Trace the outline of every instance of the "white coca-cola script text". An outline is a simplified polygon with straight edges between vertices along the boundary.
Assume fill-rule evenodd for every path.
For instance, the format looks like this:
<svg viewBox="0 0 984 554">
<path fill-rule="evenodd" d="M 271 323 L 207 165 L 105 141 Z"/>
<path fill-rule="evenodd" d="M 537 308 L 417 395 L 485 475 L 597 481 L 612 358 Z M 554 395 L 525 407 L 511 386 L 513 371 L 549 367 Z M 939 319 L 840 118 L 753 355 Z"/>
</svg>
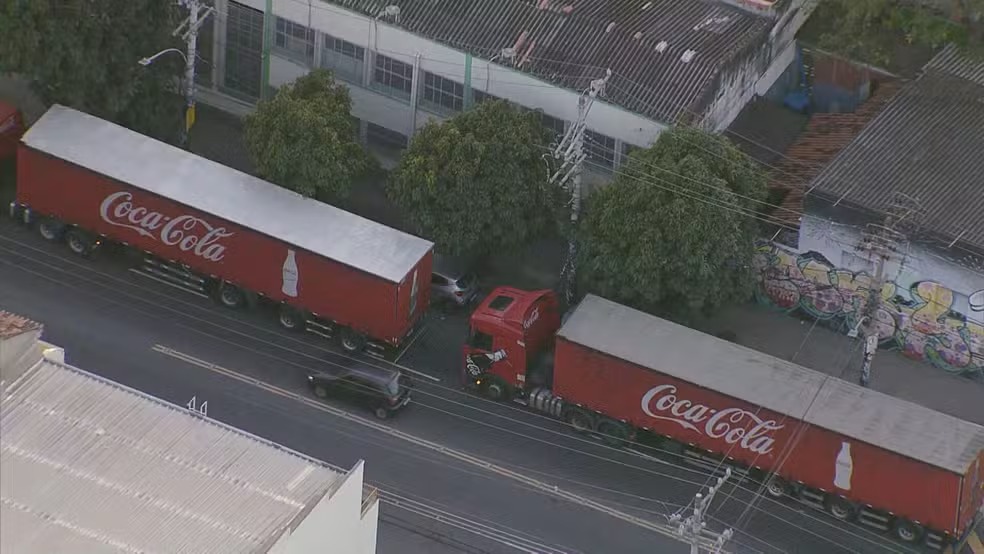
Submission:
<svg viewBox="0 0 984 554">
<path fill-rule="evenodd" d="M 538 319 L 540 314 L 539 309 L 537 305 L 529 315 L 523 322 L 523 328 L 526 330 L 530 329 L 533 325 Z"/>
<path fill-rule="evenodd" d="M 727 408 L 719 410 L 677 397 L 677 386 L 665 384 L 651 388 L 642 398 L 641 407 L 646 415 L 656 419 L 671 421 L 686 429 L 694 431 L 716 439 L 722 439 L 727 443 L 760 454 L 768 454 L 773 448 L 775 440 L 770 434 L 785 427 L 773 420 L 763 420 L 751 412 L 738 408 Z"/>
<path fill-rule="evenodd" d="M 174 217 L 165 216 L 158 212 L 150 211 L 146 208 L 134 205 L 131 194 L 127 192 L 117 192 L 106 197 L 100 207 L 101 218 L 109 224 L 134 230 L 141 235 L 159 241 L 168 246 L 176 246 L 183 251 L 189 251 L 202 258 L 215 262 L 220 261 L 224 256 L 226 247 L 218 242 L 235 234 L 222 227 L 214 227 L 202 219 L 187 214 Z"/>
</svg>

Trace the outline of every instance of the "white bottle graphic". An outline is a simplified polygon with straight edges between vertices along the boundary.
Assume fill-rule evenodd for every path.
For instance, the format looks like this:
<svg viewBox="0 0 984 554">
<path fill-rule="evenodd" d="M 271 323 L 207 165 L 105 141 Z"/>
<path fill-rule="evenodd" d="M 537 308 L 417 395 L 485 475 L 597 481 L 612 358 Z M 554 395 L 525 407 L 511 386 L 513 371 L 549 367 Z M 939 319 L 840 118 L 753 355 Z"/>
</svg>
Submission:
<svg viewBox="0 0 984 554">
<path fill-rule="evenodd" d="M 841 490 L 851 490 L 851 480 L 853 472 L 853 461 L 849 442 L 843 442 L 841 449 L 836 458 L 835 465 L 834 485 Z"/>
<path fill-rule="evenodd" d="M 286 258 L 283 264 L 282 275 L 283 282 L 282 287 L 282 292 L 289 297 L 296 297 L 298 293 L 298 289 L 299 275 L 294 250 L 288 249 Z"/>
</svg>

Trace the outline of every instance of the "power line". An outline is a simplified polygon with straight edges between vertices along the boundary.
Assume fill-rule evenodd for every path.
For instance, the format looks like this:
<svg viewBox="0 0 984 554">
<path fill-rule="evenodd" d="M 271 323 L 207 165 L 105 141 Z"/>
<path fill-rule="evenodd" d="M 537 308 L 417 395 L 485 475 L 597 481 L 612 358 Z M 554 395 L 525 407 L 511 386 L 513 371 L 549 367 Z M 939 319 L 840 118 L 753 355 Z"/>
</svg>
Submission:
<svg viewBox="0 0 984 554">
<path fill-rule="evenodd" d="M 157 291 L 153 291 L 153 289 L 149 289 L 146 287 L 140 286 L 114 276 L 103 273 L 92 268 L 85 264 L 79 264 L 73 261 L 71 263 L 70 261 L 42 250 L 36 249 L 28 246 L 28 247 L 51 256 L 80 267 L 87 269 L 89 272 L 97 274 L 102 275 L 116 281 L 119 281 L 132 287 L 136 288 L 157 294 Z M 191 316 L 185 312 L 173 309 L 163 305 L 142 298 L 138 296 L 132 295 L 128 293 L 122 292 L 117 289 L 113 289 L 113 293 L 119 293 L 130 296 L 140 301 L 159 308 L 164 308 L 165 310 L 169 310 L 174 311 L 185 317 L 190 317 L 204 322 L 207 324 L 215 326 L 215 324 L 203 319 Z M 691 483 L 688 481 L 682 480 L 681 478 L 671 475 L 658 472 L 637 466 L 630 465 L 623 462 L 616 461 L 609 458 L 598 458 L 603 460 L 613 462 L 636 470 L 641 471 L 648 473 L 655 474 L 658 476 L 665 477 L 674 480 L 686 482 Z M 209 336 L 214 339 L 221 341 L 228 342 L 237 346 L 237 347 L 244 348 L 250 350 L 255 350 L 248 346 L 237 343 L 235 343 L 214 335 L 211 335 L 200 330 L 178 324 L 192 331 L 197 333 L 202 334 Z M 493 425 L 478 421 L 471 418 L 464 417 L 459 414 L 454 414 L 450 412 L 445 412 L 447 414 L 474 422 L 482 423 L 487 426 L 494 427 L 498 427 Z M 129 304 L 122 304 L 128 308 L 136 310 L 156 318 L 160 317 L 159 315 L 147 312 L 143 310 L 136 308 Z M 36 264 L 45 265 L 60 272 L 64 272 L 66 271 L 56 266 L 52 266 L 43 262 L 38 262 L 37 260 L 33 260 Z M 802 514 L 810 519 L 829 526 L 830 525 L 826 522 L 813 516 Z M 109 288 L 105 285 L 84 277 L 80 277 L 86 281 L 92 282 L 98 286 Z M 514 432 L 512 433 L 539 441 L 543 443 L 542 439 L 537 439 L 533 437 L 519 433 Z M 531 471 L 535 473 L 539 473 L 535 470 L 531 470 L 530 468 L 518 467 L 525 472 Z M 585 452 L 580 450 L 574 449 L 567 447 L 561 447 L 563 448 L 584 454 Z M 866 541 L 872 541 L 869 538 L 854 534 L 856 537 Z M 268 355 L 270 355 L 262 351 L 256 350 L 257 353 Z M 38 274 L 48 279 L 51 279 L 51 277 L 43 274 Z M 7 250 L 17 255 L 24 256 L 12 250 Z M 269 343 L 278 348 L 284 348 L 274 343 Z M 689 471 L 695 471 L 685 468 L 680 468 L 679 466 L 675 466 L 679 469 L 683 469 Z M 254 342 L 257 340 L 256 337 L 250 337 Z M 20 266 L 20 269 L 27 271 L 31 271 L 24 268 Z M 195 305 L 193 304 L 181 301 L 184 303 L 193 306 Z M 427 406 L 433 409 L 441 410 L 438 408 Z M 12 242 L 16 242 L 8 238 L 7 240 Z M 270 342 L 261 340 L 263 339 L 258 339 L 262 342 Z M 779 506 L 783 506 L 782 504 L 776 503 Z M 422 404 L 418 402 L 418 405 L 424 405 Z M 752 493 L 751 489 L 745 489 L 750 491 Z M 76 285 L 68 285 L 74 287 Z M 554 474 L 550 473 L 552 474 L 547 474 L 553 476 Z M 424 459 L 430 459 L 428 458 L 421 458 Z M 505 464 L 508 465 L 514 465 L 512 464 Z M 113 300 L 109 301 L 117 302 Z M 237 331 L 232 331 L 237 333 Z M 443 399 L 446 401 L 448 399 Z M 437 463 L 442 463 L 438 462 L 434 461 Z M 255 327 L 250 325 L 248 326 Z M 463 471 L 468 471 L 464 470 L 460 470 Z"/>
</svg>

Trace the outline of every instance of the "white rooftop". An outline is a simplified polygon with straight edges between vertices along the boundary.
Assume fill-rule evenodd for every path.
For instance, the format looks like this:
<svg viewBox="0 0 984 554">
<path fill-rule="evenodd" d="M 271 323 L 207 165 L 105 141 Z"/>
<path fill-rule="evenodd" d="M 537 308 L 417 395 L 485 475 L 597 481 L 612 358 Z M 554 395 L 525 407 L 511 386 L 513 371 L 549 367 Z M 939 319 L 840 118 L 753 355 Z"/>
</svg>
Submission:
<svg viewBox="0 0 984 554">
<path fill-rule="evenodd" d="M 70 162 L 100 174 L 259 232 L 395 283 L 400 282 L 433 246 L 431 242 L 377 223 L 299 194 L 101 119 L 60 105 L 54 105 L 23 135 L 22 142 L 31 148 Z"/>
<path fill-rule="evenodd" d="M 0 519 L 3 523 L 0 551 L 24 554 L 75 553 L 93 554 L 190 552 L 216 554 L 243 554 L 265 551 L 295 519 L 320 500 L 342 476 L 320 462 L 173 405 L 69 366 L 44 360 L 3 389 L 0 401 Z"/>
<path fill-rule="evenodd" d="M 826 429 L 963 475 L 984 446 L 984 427 L 798 365 L 697 331 L 593 295 L 588 295 L 567 319 L 558 334 L 565 339 L 638 365 L 813 424 Z"/>
</svg>

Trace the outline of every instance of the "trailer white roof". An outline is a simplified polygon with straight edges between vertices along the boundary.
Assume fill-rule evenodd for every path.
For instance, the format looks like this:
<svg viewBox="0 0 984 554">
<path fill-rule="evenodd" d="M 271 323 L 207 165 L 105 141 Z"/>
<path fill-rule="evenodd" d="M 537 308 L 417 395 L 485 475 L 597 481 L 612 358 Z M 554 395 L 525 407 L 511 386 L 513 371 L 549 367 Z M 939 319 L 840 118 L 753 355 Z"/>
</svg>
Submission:
<svg viewBox="0 0 984 554">
<path fill-rule="evenodd" d="M 433 246 L 430 242 L 303 196 L 278 186 L 109 122 L 64 106 L 55 105 L 23 135 L 22 141 L 29 147 L 138 188 L 164 197 L 395 283 L 400 282 Z"/>
<path fill-rule="evenodd" d="M 818 426 L 829 430 L 962 475 L 984 447 L 984 427 L 899 399 L 697 331 L 593 295 L 588 295 L 567 319 L 558 334 L 565 339 L 638 365 Z"/>
<path fill-rule="evenodd" d="M 77 369 L 45 359 L 6 387 L 0 399 L 0 520 L 4 521 L 0 541 L 0 551 L 25 553 L 80 552 L 95 554 L 129 552 L 198 552 L 237 554 L 266 551 L 289 526 L 308 512 L 343 476 L 323 463 L 173 405 Z"/>
</svg>

